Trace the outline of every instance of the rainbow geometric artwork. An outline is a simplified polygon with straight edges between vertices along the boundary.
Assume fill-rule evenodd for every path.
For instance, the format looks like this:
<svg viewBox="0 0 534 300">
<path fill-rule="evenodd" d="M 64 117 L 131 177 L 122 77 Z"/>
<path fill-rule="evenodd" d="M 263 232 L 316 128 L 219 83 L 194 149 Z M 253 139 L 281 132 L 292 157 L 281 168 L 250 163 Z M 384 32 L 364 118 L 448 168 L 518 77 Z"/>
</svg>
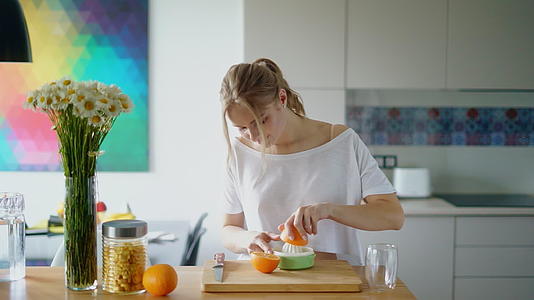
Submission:
<svg viewBox="0 0 534 300">
<path fill-rule="evenodd" d="M 33 59 L 33 63 L 0 63 L 0 171 L 58 171 L 62 169 L 59 156 L 57 139 L 46 114 L 24 109 L 22 106 L 27 92 L 37 88 L 47 82 L 68 76 L 75 80 L 97 80 L 107 84 L 116 84 L 131 98 L 135 106 L 132 112 L 119 116 L 101 148 L 106 153 L 99 158 L 97 163 L 99 171 L 148 171 L 148 0 L 20 0 L 26 19 L 30 36 Z"/>
</svg>

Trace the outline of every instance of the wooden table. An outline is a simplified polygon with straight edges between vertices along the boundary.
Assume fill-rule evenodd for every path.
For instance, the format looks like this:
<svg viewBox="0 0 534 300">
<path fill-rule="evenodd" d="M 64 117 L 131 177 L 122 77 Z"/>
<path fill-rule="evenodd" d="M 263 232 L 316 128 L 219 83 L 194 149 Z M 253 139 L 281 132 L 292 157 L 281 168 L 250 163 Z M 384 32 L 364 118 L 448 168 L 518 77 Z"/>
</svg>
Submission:
<svg viewBox="0 0 534 300">
<path fill-rule="evenodd" d="M 265 299 L 272 300 L 279 299 L 304 300 L 311 299 L 315 300 L 320 299 L 351 299 L 382 300 L 389 299 L 393 300 L 416 299 L 403 282 L 399 280 L 395 289 L 379 293 L 370 293 L 363 274 L 363 267 L 353 267 L 362 280 L 362 292 L 354 293 L 204 293 L 200 291 L 200 286 L 202 271 L 202 267 L 189 267 L 181 266 L 175 267 L 179 278 L 178 287 L 165 299 Z M 0 299 L 34 299 L 38 300 L 55 299 L 75 300 L 82 299 L 152 299 L 157 298 L 145 293 L 140 295 L 124 296 L 105 294 L 100 290 L 92 292 L 73 292 L 64 288 L 64 269 L 60 267 L 27 267 L 25 279 L 13 282 L 0 282 Z"/>
</svg>

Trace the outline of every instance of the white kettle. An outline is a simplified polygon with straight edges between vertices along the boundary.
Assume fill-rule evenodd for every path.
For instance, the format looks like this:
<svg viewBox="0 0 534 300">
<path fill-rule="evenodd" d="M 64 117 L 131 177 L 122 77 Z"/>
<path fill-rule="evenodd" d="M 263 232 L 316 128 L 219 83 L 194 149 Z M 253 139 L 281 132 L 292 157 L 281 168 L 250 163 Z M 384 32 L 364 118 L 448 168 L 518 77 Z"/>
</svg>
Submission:
<svg viewBox="0 0 534 300">
<path fill-rule="evenodd" d="M 407 197 L 422 198 L 429 197 L 431 194 L 430 171 L 426 168 L 394 168 L 393 175 L 394 188 L 396 189 L 398 197 L 407 198 Z"/>
</svg>

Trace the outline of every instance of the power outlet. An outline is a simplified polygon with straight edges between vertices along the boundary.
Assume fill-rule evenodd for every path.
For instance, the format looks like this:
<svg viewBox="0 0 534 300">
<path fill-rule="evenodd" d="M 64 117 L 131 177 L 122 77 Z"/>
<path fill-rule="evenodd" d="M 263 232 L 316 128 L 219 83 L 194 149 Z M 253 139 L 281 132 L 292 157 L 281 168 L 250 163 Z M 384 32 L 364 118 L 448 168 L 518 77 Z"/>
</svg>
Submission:
<svg viewBox="0 0 534 300">
<path fill-rule="evenodd" d="M 378 164 L 379 168 L 386 169 L 392 169 L 396 167 L 397 167 L 397 156 L 395 155 L 376 155 L 372 156 L 374 157 Z"/>
</svg>

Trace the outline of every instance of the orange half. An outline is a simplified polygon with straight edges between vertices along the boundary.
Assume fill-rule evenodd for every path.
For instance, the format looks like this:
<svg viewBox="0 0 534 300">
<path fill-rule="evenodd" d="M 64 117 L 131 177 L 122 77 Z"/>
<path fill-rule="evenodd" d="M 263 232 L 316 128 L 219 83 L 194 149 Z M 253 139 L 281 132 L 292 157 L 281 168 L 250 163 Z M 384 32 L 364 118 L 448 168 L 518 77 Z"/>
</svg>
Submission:
<svg viewBox="0 0 534 300">
<path fill-rule="evenodd" d="M 251 252 L 250 254 L 251 260 L 251 264 L 259 271 L 265 273 L 271 273 L 277 268 L 280 261 L 280 257 L 276 255 L 262 252 Z"/>
<path fill-rule="evenodd" d="M 292 245 L 299 246 L 304 246 L 308 244 L 308 240 L 307 239 L 303 239 L 301 235 L 299 233 L 294 226 L 291 226 L 290 229 L 294 237 L 294 239 L 290 239 L 289 236 L 289 231 L 288 229 L 284 227 L 279 238 L 283 241 Z"/>
</svg>

